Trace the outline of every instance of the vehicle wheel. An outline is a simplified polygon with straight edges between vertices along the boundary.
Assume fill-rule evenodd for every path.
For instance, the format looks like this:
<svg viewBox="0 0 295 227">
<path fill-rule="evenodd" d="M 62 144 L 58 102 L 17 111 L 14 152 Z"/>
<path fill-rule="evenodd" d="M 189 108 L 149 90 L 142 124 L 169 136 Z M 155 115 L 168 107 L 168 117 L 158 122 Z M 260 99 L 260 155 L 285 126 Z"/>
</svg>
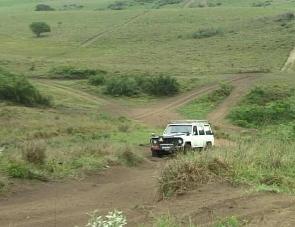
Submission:
<svg viewBox="0 0 295 227">
<path fill-rule="evenodd" d="M 156 151 L 152 151 L 152 157 L 160 157 L 159 153 Z"/>
<path fill-rule="evenodd" d="M 184 148 L 184 152 L 185 154 L 192 149 L 191 144 L 187 143 L 188 144 L 185 144 Z"/>
<path fill-rule="evenodd" d="M 212 148 L 212 143 L 211 142 L 207 142 L 206 145 L 205 149 L 207 150 L 211 150 Z"/>
</svg>

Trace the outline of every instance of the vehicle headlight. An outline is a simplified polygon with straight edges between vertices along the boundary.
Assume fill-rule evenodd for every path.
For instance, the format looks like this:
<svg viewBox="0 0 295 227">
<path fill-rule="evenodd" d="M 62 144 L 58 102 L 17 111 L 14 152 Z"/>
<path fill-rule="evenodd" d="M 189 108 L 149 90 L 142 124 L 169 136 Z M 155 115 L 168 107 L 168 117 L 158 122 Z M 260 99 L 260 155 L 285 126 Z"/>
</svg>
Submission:
<svg viewBox="0 0 295 227">
<path fill-rule="evenodd" d="M 158 143 L 159 142 L 155 139 L 153 139 L 152 142 L 154 145 Z"/>
<path fill-rule="evenodd" d="M 181 145 L 183 144 L 183 140 L 182 139 L 178 139 L 178 144 Z"/>
</svg>

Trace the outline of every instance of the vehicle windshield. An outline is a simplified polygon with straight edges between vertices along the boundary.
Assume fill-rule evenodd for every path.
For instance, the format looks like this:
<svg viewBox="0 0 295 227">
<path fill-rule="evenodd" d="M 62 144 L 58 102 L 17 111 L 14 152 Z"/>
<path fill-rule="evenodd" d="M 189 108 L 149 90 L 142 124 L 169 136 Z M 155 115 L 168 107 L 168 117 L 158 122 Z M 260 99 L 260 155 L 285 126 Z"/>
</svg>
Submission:
<svg viewBox="0 0 295 227">
<path fill-rule="evenodd" d="M 191 133 L 192 131 L 192 126 L 190 125 L 169 125 L 164 132 L 164 134 L 169 134 L 184 133 Z"/>
</svg>

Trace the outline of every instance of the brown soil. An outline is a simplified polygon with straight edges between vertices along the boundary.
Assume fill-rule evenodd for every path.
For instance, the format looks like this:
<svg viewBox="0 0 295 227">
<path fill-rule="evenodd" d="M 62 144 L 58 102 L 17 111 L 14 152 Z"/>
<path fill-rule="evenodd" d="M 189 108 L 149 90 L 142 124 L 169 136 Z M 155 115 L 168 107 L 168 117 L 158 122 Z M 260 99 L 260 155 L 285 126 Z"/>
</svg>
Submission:
<svg viewBox="0 0 295 227">
<path fill-rule="evenodd" d="M 217 218 L 234 216 L 247 221 L 250 226 L 295 226 L 295 198 L 291 196 L 268 193 L 248 193 L 240 188 L 236 188 L 226 184 L 210 184 L 201 186 L 196 190 L 169 200 L 158 201 L 159 196 L 157 192 L 157 178 L 159 170 L 165 161 L 160 159 L 147 159 L 146 163 L 136 168 L 114 167 L 80 181 L 76 180 L 56 183 L 30 184 L 23 186 L 7 197 L 0 198 L 0 226 L 27 227 L 53 226 L 62 227 L 84 226 L 88 218 L 87 213 L 98 210 L 100 214 L 104 214 L 113 209 L 123 210 L 128 219 L 128 226 L 137 226 L 141 223 L 146 223 L 149 227 L 157 216 L 170 214 L 185 222 L 190 219 L 199 226 L 211 226 Z"/>
<path fill-rule="evenodd" d="M 150 154 L 147 150 L 148 159 L 138 168 L 114 167 L 80 180 L 71 180 L 63 182 L 36 183 L 28 182 L 22 182 L 21 186 L 14 187 L 14 191 L 5 196 L 0 197 L 0 226 L 6 227 L 35 227 L 46 226 L 63 227 L 84 226 L 88 218 L 86 214 L 94 210 L 98 210 L 102 214 L 114 209 L 122 210 L 127 215 L 129 226 L 136 226 L 141 223 L 151 224 L 155 218 L 162 214 L 172 214 L 185 223 L 189 218 L 199 226 L 209 226 L 213 224 L 216 218 L 234 216 L 247 221 L 249 226 L 295 226 L 295 198 L 284 194 L 246 192 L 246 189 L 234 187 L 230 185 L 218 183 L 200 186 L 197 190 L 173 198 L 168 200 L 158 201 L 159 196 L 157 192 L 157 178 L 160 172 L 161 166 L 165 164 L 165 160 L 149 158 Z M 217 88 L 217 85 L 211 85 L 189 93 L 166 99 L 146 109 L 132 109 L 128 111 L 123 107 L 114 102 L 103 100 L 104 108 L 112 108 L 120 113 L 146 123 L 161 124 L 163 119 L 181 117 L 174 113 L 178 107 Z M 232 94 L 209 116 L 212 121 L 221 126 L 225 125 L 223 119 L 231 106 L 236 103 L 253 83 L 253 77 L 248 75 L 235 78 L 231 81 L 236 87 Z M 66 88 L 68 92 L 72 92 L 86 99 L 93 99 L 92 95 Z M 48 86 L 58 86 L 63 89 L 60 85 L 54 85 L 48 82 Z M 103 101 L 97 98 L 93 101 Z"/>
</svg>

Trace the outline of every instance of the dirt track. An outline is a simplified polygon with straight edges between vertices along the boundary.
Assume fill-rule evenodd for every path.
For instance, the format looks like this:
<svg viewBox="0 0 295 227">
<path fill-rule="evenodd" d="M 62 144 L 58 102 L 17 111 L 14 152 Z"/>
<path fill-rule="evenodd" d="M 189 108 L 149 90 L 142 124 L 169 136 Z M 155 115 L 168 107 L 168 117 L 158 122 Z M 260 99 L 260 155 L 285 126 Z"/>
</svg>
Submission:
<svg viewBox="0 0 295 227">
<path fill-rule="evenodd" d="M 61 183 L 47 183 L 40 185 L 29 185 L 24 189 L 9 197 L 0 199 L 0 226 L 18 227 L 36 227 L 45 226 L 72 227 L 76 225 L 84 226 L 88 218 L 86 214 L 96 209 L 103 214 L 115 208 L 124 211 L 128 218 L 129 226 L 137 226 L 140 222 L 151 226 L 152 220 L 162 214 L 170 213 L 180 219 L 186 220 L 190 219 L 201 226 L 210 226 L 216 218 L 234 215 L 243 220 L 247 220 L 250 226 L 295 226 L 295 202 L 294 197 L 269 193 L 247 193 L 242 189 L 223 184 L 211 184 L 202 186 L 197 190 L 170 200 L 158 201 L 157 184 L 158 171 L 164 160 L 147 160 L 145 164 L 137 168 L 114 167 L 98 175 L 94 175 L 82 181 L 72 181 Z"/>
<path fill-rule="evenodd" d="M 80 181 L 74 180 L 63 182 L 35 184 L 26 183 L 9 196 L 0 198 L 0 226 L 38 227 L 43 226 L 54 226 L 63 227 L 79 225 L 84 226 L 88 217 L 86 213 L 97 209 L 100 213 L 104 213 L 115 208 L 122 210 L 128 217 L 129 226 L 135 226 L 140 223 L 151 224 L 153 218 L 169 212 L 186 221 L 188 217 L 201 226 L 209 226 L 216 217 L 236 216 L 247 220 L 250 226 L 295 226 L 295 202 L 294 197 L 269 193 L 248 193 L 243 189 L 234 187 L 224 184 L 211 184 L 202 186 L 197 190 L 181 196 L 165 201 L 158 201 L 157 188 L 157 178 L 160 168 L 165 162 L 164 160 L 147 158 L 144 164 L 136 168 L 114 167 Z M 119 113 L 147 123 L 152 122 L 157 125 L 165 118 L 180 117 L 174 112 L 179 106 L 216 89 L 219 85 L 211 85 L 201 89 L 169 99 L 161 101 L 148 108 L 142 109 L 134 109 L 130 111 L 114 102 L 97 98 L 93 101 L 102 103 L 105 109 L 111 108 Z M 217 124 L 224 124 L 223 119 L 230 107 L 235 104 L 252 85 L 254 77 L 248 75 L 244 75 L 230 81 L 236 86 L 232 94 L 208 117 Z M 88 100 L 93 100 L 92 95 L 59 85 L 46 82 L 47 85 L 67 89 L 67 93 L 73 93 Z M 155 120 L 161 115 L 160 121 Z"/>
</svg>

